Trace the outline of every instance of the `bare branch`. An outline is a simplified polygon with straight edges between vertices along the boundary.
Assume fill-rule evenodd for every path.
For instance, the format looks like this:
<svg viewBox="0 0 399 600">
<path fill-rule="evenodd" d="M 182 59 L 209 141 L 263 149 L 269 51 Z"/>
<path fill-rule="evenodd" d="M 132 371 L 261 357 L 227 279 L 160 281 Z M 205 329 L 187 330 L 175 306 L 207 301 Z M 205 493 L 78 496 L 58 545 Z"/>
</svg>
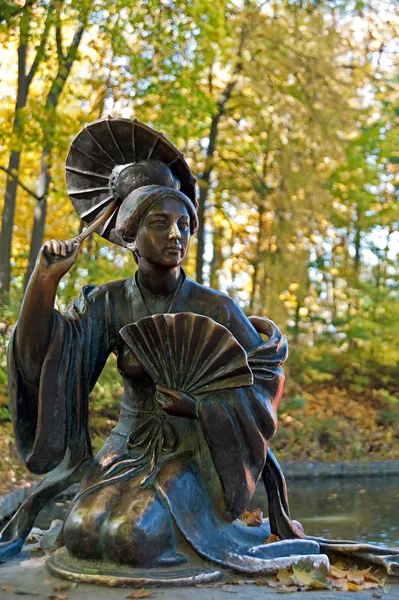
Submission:
<svg viewBox="0 0 399 600">
<path fill-rule="evenodd" d="M 44 198 L 44 196 L 39 196 L 24 184 L 21 182 L 17 175 L 14 174 L 11 170 L 4 166 L 0 165 L 0 170 L 4 172 L 9 176 L 15 180 L 18 184 L 23 189 L 30 195 L 38 201 L 42 201 Z"/>
</svg>

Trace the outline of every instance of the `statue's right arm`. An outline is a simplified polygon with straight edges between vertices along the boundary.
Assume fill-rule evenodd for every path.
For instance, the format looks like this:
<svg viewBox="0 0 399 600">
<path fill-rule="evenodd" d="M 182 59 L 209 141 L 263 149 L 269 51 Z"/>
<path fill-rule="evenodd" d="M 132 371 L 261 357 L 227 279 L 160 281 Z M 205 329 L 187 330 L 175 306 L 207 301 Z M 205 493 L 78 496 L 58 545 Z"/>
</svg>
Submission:
<svg viewBox="0 0 399 600">
<path fill-rule="evenodd" d="M 18 359 L 18 363 L 23 373 L 24 378 L 31 383 L 37 383 L 40 377 L 41 367 L 51 337 L 54 314 L 54 303 L 58 285 L 60 280 L 69 270 L 75 262 L 79 252 L 80 244 L 73 241 L 51 240 L 46 242 L 40 251 L 35 267 L 24 296 L 20 314 L 16 329 L 16 348 Z"/>
</svg>

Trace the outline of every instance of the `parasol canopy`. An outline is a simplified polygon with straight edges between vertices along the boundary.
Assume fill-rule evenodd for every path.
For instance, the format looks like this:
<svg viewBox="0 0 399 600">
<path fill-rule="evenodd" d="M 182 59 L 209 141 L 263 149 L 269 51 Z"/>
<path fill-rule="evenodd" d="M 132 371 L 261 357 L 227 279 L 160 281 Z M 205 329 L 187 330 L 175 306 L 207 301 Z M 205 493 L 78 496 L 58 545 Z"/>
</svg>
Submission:
<svg viewBox="0 0 399 600">
<path fill-rule="evenodd" d="M 109 116 L 86 125 L 73 140 L 66 161 L 66 181 L 68 193 L 74 207 L 81 219 L 90 227 L 90 232 L 94 230 L 105 239 L 122 246 L 125 245 L 115 229 L 119 206 L 124 198 L 118 196 L 116 182 L 125 165 L 133 165 L 149 159 L 163 163 L 168 166 L 174 176 L 180 183 L 180 190 L 196 205 L 195 188 L 195 179 L 182 153 L 161 133 L 134 119 L 114 118 Z M 80 238 L 86 237 L 87 232 Z"/>
</svg>

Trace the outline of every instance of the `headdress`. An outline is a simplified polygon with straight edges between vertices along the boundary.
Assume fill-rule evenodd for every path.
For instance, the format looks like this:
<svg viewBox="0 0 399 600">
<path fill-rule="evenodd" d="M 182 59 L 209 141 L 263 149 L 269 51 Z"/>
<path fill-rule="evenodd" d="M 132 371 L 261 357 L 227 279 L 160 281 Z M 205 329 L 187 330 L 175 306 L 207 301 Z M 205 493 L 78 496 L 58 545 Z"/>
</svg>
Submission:
<svg viewBox="0 0 399 600">
<path fill-rule="evenodd" d="M 175 198 L 181 202 L 187 207 L 190 218 L 190 231 L 192 235 L 198 230 L 198 219 L 195 206 L 189 198 L 179 190 L 168 187 L 156 185 L 147 185 L 149 186 L 140 187 L 129 194 L 122 203 L 118 213 L 115 229 L 122 239 L 132 241 L 134 240 L 143 218 L 153 204 L 163 197 L 167 196 Z"/>
<path fill-rule="evenodd" d="M 113 118 L 109 116 L 85 126 L 73 140 L 66 162 L 66 180 L 68 193 L 78 214 L 86 224 L 94 226 L 99 221 L 96 232 L 104 238 L 120 245 L 125 245 L 116 228 L 119 210 L 123 200 L 135 190 L 148 186 L 157 186 L 174 191 L 180 190 L 180 198 L 185 204 L 190 203 L 190 213 L 196 209 L 195 179 L 182 153 L 162 134 L 134 119 Z"/>
</svg>

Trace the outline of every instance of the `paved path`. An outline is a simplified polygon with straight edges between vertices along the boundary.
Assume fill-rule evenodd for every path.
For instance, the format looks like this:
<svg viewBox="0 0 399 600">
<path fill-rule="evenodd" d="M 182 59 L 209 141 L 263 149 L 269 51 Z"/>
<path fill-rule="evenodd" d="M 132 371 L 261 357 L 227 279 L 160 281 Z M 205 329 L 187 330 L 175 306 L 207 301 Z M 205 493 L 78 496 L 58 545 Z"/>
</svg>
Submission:
<svg viewBox="0 0 399 600">
<path fill-rule="evenodd" d="M 86 584 L 70 584 L 49 574 L 45 566 L 45 557 L 41 556 L 33 557 L 32 552 L 23 551 L 18 558 L 0 565 L 0 600 L 18 600 L 25 593 L 27 598 L 49 600 L 120 600 L 128 598 L 133 589 L 125 588 L 112 588 Z M 225 585 L 210 587 L 159 588 L 153 589 L 150 598 L 161 600 L 239 600 L 243 599 L 254 600 L 274 600 L 281 599 L 281 594 L 269 587 L 249 583 L 238 585 Z M 390 583 L 390 590 L 369 590 L 361 592 L 314 591 L 306 592 L 294 592 L 290 597 L 301 600 L 316 600 L 320 598 L 324 600 L 372 600 L 379 598 L 390 600 L 399 600 L 399 581 Z"/>
</svg>

